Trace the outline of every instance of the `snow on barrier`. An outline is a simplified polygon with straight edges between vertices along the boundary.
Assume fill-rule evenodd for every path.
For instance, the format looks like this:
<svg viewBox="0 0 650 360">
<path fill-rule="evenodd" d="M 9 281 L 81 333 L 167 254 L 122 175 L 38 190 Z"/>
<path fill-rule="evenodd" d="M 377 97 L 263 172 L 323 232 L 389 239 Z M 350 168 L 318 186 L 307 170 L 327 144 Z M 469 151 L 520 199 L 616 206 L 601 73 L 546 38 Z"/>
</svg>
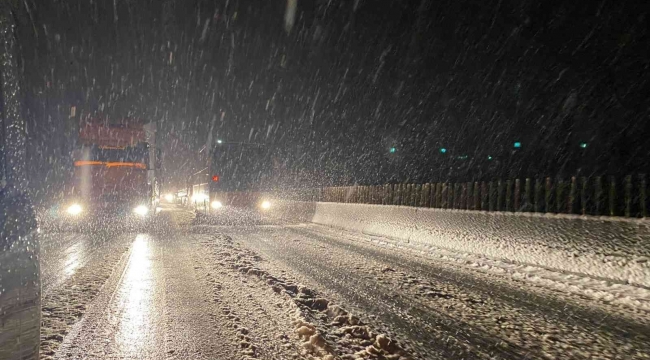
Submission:
<svg viewBox="0 0 650 360">
<path fill-rule="evenodd" d="M 399 206 L 320 202 L 303 204 L 313 204 L 307 212 L 300 212 L 305 219 L 312 213 L 311 222 L 318 224 L 383 238 L 408 245 L 440 248 L 453 251 L 562 271 L 650 287 L 650 234 L 649 223 L 644 220 L 628 220 L 609 218 L 514 213 L 491 213 L 476 211 L 448 210 Z"/>
</svg>

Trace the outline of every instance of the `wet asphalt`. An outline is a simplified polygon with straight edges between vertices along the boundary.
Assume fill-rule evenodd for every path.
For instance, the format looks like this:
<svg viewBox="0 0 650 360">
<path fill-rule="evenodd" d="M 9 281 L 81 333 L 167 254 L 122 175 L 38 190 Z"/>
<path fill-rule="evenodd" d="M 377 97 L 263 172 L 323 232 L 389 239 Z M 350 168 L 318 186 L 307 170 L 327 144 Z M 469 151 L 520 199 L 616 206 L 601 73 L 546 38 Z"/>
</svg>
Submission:
<svg viewBox="0 0 650 360">
<path fill-rule="evenodd" d="M 71 283 L 78 274 L 104 261 L 106 252 L 125 251 L 115 261 L 96 295 L 85 306 L 86 310 L 68 325 L 53 358 L 65 359 L 98 358 L 140 359 L 265 358 L 319 358 L 313 354 L 301 353 L 299 344 L 274 351 L 277 334 L 291 339 L 293 331 L 281 314 L 269 309 L 247 313 L 251 324 L 267 323 L 249 343 L 259 342 L 258 348 L 242 353 L 241 334 L 224 329 L 224 302 L 245 312 L 251 298 L 260 297 L 263 285 L 236 276 L 218 260 L 204 258 L 206 236 L 219 234 L 254 255 L 255 266 L 270 274 L 308 286 L 330 302 L 338 304 L 355 313 L 376 332 L 387 334 L 408 349 L 410 358 L 431 359 L 516 359 L 559 358 L 650 359 L 650 327 L 647 314 L 541 288 L 534 288 L 523 282 L 439 262 L 429 257 L 361 241 L 341 233 L 320 230 L 314 226 L 276 224 L 261 221 L 192 223 L 192 215 L 185 210 L 170 208 L 163 212 L 163 220 L 147 232 L 115 234 L 44 233 L 42 237 L 42 272 L 44 293 L 56 292 Z M 207 278 L 232 288 L 228 299 L 216 300 L 213 289 L 222 289 L 205 283 Z M 282 298 L 268 301 L 282 303 Z"/>
</svg>

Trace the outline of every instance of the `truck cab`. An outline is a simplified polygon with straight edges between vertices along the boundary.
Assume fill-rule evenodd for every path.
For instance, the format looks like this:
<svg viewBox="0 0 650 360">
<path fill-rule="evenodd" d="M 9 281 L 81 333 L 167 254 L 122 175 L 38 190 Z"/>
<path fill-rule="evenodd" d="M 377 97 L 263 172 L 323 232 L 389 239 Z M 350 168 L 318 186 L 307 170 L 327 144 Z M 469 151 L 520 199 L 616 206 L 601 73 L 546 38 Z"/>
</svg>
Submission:
<svg viewBox="0 0 650 360">
<path fill-rule="evenodd" d="M 269 210 L 271 206 L 270 200 L 265 198 L 264 193 L 270 186 L 270 178 L 271 162 L 267 146 L 263 144 L 235 142 L 220 142 L 213 148 L 209 158 L 209 166 L 191 176 L 190 199 L 196 210 L 200 212 L 210 212 L 216 214 L 244 210 L 251 210 L 264 212 Z"/>
<path fill-rule="evenodd" d="M 268 210 L 270 206 L 269 200 L 264 198 L 264 192 L 269 186 L 269 178 L 271 166 L 268 150 L 264 144 L 246 143 L 220 143 L 214 148 L 211 157 L 208 178 L 210 203 L 212 210 L 219 210 L 219 204 L 228 207 L 254 209 L 264 211 Z"/>
<path fill-rule="evenodd" d="M 73 185 L 70 192 L 66 197 L 66 203 L 60 207 L 61 215 L 69 224 L 99 226 L 110 226 L 117 222 L 121 224 L 134 222 L 139 223 L 154 216 L 159 200 L 159 180 L 160 156 L 151 135 L 147 135 L 147 127 L 142 125 L 120 126 L 112 126 L 100 123 L 88 123 L 80 129 L 81 144 L 73 153 Z"/>
</svg>

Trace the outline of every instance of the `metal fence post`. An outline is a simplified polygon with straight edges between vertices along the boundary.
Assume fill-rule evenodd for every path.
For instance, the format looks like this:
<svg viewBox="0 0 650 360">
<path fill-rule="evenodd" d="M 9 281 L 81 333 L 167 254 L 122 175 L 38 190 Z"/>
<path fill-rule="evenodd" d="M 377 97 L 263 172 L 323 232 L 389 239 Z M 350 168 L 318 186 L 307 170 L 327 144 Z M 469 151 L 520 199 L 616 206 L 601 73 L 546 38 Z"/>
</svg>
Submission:
<svg viewBox="0 0 650 360">
<path fill-rule="evenodd" d="M 502 180 L 498 180 L 497 183 L 497 206 L 496 211 L 503 211 L 503 185 Z"/>
<path fill-rule="evenodd" d="M 447 208 L 450 209 L 454 209 L 455 207 L 455 192 L 456 184 L 454 183 L 449 183 L 447 191 L 448 200 L 447 198 Z"/>
<path fill-rule="evenodd" d="M 587 192 L 588 182 L 586 177 L 582 177 L 581 180 L 580 195 L 581 215 L 586 215 L 588 206 L 587 201 Z"/>
<path fill-rule="evenodd" d="M 494 181 L 490 181 L 488 185 L 488 192 L 489 190 L 488 197 L 489 199 L 488 204 L 488 208 L 487 210 L 491 212 L 495 211 L 496 201 L 496 190 L 495 186 Z"/>
<path fill-rule="evenodd" d="M 639 177 L 639 205 L 640 203 L 639 212 L 639 216 L 642 217 L 646 217 L 647 213 L 647 208 L 646 183 L 645 174 L 640 174 Z"/>
<path fill-rule="evenodd" d="M 488 189 L 487 184 L 485 181 L 481 181 L 481 197 L 480 210 L 484 210 L 487 211 L 488 209 L 488 202 L 490 194 L 487 190 Z"/>
<path fill-rule="evenodd" d="M 555 212 L 558 213 L 563 213 L 565 207 L 563 206 L 565 202 L 564 199 L 564 182 L 562 179 L 558 179 L 556 185 L 556 196 L 555 203 L 556 207 Z"/>
<path fill-rule="evenodd" d="M 576 213 L 575 212 L 576 206 L 575 206 L 577 187 L 577 180 L 575 176 L 574 175 L 571 179 L 570 187 L 569 192 L 567 208 L 567 213 L 572 214 Z"/>
<path fill-rule="evenodd" d="M 609 185 L 608 197 L 609 209 L 609 213 L 608 211 L 609 216 L 614 216 L 616 212 L 615 208 L 616 206 L 616 183 L 615 179 L 612 175 L 610 178 Z"/>
<path fill-rule="evenodd" d="M 421 206 L 427 207 L 431 207 L 431 197 L 430 199 L 431 191 L 431 185 L 430 183 L 426 183 L 424 186 L 423 193 L 423 205 Z"/>
<path fill-rule="evenodd" d="M 441 194 L 441 198 L 440 207 L 444 209 L 448 208 L 447 207 L 447 183 L 442 183 Z"/>
<path fill-rule="evenodd" d="M 632 179 L 631 175 L 627 175 L 624 180 L 625 183 L 624 188 L 624 193 L 625 209 L 624 211 L 625 217 L 630 217 L 632 212 Z"/>
<path fill-rule="evenodd" d="M 543 187 L 542 188 L 542 183 L 541 179 L 537 178 L 535 179 L 534 192 L 534 212 L 539 213 L 541 212 L 541 199 Z"/>
<path fill-rule="evenodd" d="M 520 211 L 520 206 L 521 206 L 520 202 L 521 196 L 521 188 L 520 179 L 515 179 L 514 190 L 514 204 L 513 211 L 516 212 Z"/>
<path fill-rule="evenodd" d="M 548 176 L 545 180 L 545 213 L 549 213 L 552 212 L 552 179 Z"/>
<path fill-rule="evenodd" d="M 594 190 L 595 192 L 595 214 L 593 215 L 601 215 L 602 211 L 601 206 L 602 206 L 603 194 L 602 180 L 600 176 L 599 176 L 595 178 Z"/>
</svg>

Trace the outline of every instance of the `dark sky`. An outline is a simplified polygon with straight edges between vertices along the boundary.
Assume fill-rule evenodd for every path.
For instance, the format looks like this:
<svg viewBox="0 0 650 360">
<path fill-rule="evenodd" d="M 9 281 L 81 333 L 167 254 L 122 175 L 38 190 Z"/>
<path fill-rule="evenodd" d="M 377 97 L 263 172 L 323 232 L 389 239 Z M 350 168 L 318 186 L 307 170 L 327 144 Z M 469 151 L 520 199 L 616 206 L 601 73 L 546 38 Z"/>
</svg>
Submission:
<svg viewBox="0 0 650 360">
<path fill-rule="evenodd" d="M 630 2 L 608 1 L 595 2 L 506 0 L 496 1 L 371 1 L 297 0 L 295 20 L 289 32 L 285 20 L 287 1 L 129 0 L 84 0 L 44 1 L 28 0 L 17 8 L 26 82 L 25 89 L 33 160 L 49 170 L 47 178 L 63 178 L 80 114 L 148 119 L 159 123 L 164 142 L 168 180 L 177 183 L 196 166 L 196 152 L 206 143 L 211 126 L 214 138 L 270 143 L 286 163 L 287 168 L 336 182 L 425 181 L 450 178 L 463 179 L 490 176 L 542 176 L 580 172 L 621 174 L 646 169 L 650 155 L 648 116 L 648 11 Z M 512 143 L 522 141 L 522 149 L 513 154 Z M 70 106 L 77 106 L 77 117 L 69 118 Z M 586 150 L 579 147 L 581 141 L 590 144 Z"/>
</svg>

